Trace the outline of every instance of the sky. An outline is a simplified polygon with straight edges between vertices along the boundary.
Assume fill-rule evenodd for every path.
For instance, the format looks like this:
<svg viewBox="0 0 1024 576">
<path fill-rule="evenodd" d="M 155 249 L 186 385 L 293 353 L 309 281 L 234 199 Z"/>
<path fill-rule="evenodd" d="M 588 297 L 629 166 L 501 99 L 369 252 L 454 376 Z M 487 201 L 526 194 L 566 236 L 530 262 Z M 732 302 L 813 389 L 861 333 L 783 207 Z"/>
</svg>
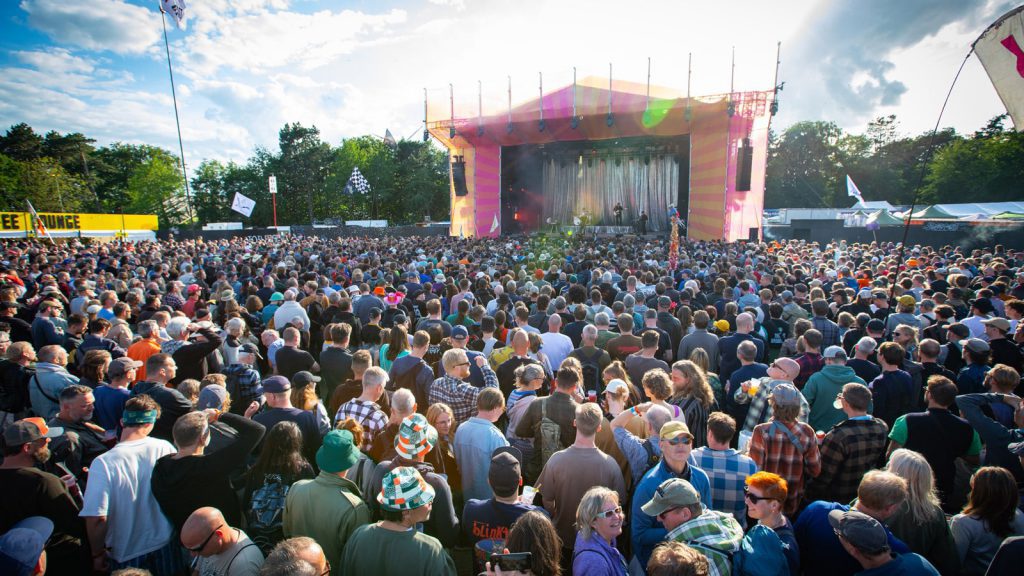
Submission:
<svg viewBox="0 0 1024 576">
<path fill-rule="evenodd" d="M 773 128 L 779 130 L 801 120 L 830 120 L 849 132 L 860 133 L 873 118 L 895 113 L 902 136 L 932 130 L 948 88 L 976 37 L 1017 2 L 1001 0 L 795 0 L 714 2 L 707 0 L 419 0 L 338 1 L 316 0 L 188 0 L 184 31 L 166 20 L 186 161 L 191 171 L 203 158 L 244 162 L 258 145 L 276 152 L 278 132 L 286 122 L 318 126 L 324 140 L 337 146 L 344 138 L 390 131 L 398 138 L 422 136 L 425 93 L 431 110 L 447 110 L 449 83 L 453 86 L 457 110 L 475 115 L 480 84 L 485 112 L 505 109 L 510 76 L 514 104 L 537 97 L 541 72 L 545 91 L 571 84 L 574 66 L 579 78 L 607 75 L 610 62 L 616 79 L 646 82 L 650 57 L 651 83 L 685 91 L 688 57 L 692 54 L 692 94 L 720 94 L 735 90 L 771 90 L 775 78 L 777 45 L 781 43 L 780 82 L 785 82 Z M 6 0 L 0 3 L 0 130 L 24 121 L 38 131 L 81 132 L 105 145 L 116 141 L 157 145 L 179 153 L 161 17 L 157 0 Z M 967 60 L 940 124 L 969 134 L 1005 110 L 975 55 Z M 730 79 L 730 58 L 735 48 L 735 74 Z"/>
</svg>

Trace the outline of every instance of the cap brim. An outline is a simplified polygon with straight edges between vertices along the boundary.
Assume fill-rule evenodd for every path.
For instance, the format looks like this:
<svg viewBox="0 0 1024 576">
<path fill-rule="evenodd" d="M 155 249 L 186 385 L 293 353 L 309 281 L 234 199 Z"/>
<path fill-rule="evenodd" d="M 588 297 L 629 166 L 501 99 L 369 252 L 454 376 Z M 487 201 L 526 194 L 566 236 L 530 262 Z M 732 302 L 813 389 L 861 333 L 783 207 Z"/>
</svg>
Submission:
<svg viewBox="0 0 1024 576">
<path fill-rule="evenodd" d="M 641 506 L 642 511 L 649 516 L 655 518 L 672 507 L 664 502 L 654 498 Z"/>
<path fill-rule="evenodd" d="M 48 432 L 41 437 L 46 438 L 55 438 L 63 435 L 65 431 L 63 427 L 48 427 Z"/>
<path fill-rule="evenodd" d="M 48 541 L 54 530 L 54 523 L 48 518 L 41 516 L 31 516 L 20 521 L 11 527 L 11 529 L 18 528 L 28 529 L 38 533 L 42 538 L 43 542 Z"/>
</svg>

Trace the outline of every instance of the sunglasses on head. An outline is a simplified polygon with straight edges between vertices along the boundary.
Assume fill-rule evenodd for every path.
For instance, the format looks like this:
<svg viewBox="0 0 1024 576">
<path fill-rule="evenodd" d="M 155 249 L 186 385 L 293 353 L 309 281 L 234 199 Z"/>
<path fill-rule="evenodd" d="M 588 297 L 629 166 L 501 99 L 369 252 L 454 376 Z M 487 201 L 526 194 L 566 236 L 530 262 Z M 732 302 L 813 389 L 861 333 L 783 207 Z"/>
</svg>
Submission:
<svg viewBox="0 0 1024 576">
<path fill-rule="evenodd" d="M 623 510 L 621 506 L 616 506 L 618 507 L 612 509 L 599 512 L 596 515 L 597 518 L 610 518 L 614 516 L 622 514 Z"/>
<path fill-rule="evenodd" d="M 206 546 L 217 532 L 219 530 L 224 527 L 224 524 L 221 524 L 211 532 L 209 536 L 197 547 L 191 547 L 183 546 L 190 552 L 198 553 L 206 547 Z"/>
</svg>

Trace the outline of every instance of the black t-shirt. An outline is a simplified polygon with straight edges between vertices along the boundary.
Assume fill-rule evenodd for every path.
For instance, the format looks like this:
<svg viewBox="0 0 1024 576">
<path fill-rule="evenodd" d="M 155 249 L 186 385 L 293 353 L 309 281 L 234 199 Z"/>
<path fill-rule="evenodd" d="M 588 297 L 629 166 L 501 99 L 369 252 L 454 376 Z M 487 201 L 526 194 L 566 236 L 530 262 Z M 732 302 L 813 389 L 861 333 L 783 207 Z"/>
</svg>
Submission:
<svg viewBox="0 0 1024 576">
<path fill-rule="evenodd" d="M 380 344 L 380 337 L 381 327 L 378 325 L 373 325 L 367 324 L 362 326 L 360 334 L 360 340 L 364 346 L 376 346 Z"/>
<path fill-rule="evenodd" d="M 78 516 L 79 511 L 61 480 L 52 474 L 34 468 L 0 469 L 0 534 L 5 533 L 16 523 L 31 516 L 43 516 L 54 522 L 54 530 L 46 548 L 48 559 L 48 571 L 57 574 L 87 574 L 90 569 L 89 552 L 85 537 L 84 522 Z"/>
<path fill-rule="evenodd" d="M 352 355 L 345 349 L 331 346 L 320 354 L 320 363 L 322 380 L 319 385 L 318 395 L 322 398 L 329 399 L 336 387 L 353 377 L 352 366 Z"/>
<path fill-rule="evenodd" d="M 481 540 L 490 539 L 505 540 L 508 535 L 508 531 L 511 526 L 519 517 L 528 512 L 535 510 L 547 514 L 543 508 L 520 503 L 512 504 L 498 502 L 493 499 L 483 500 L 471 499 L 465 503 L 462 519 L 463 530 L 469 541 L 475 544 Z"/>
<path fill-rule="evenodd" d="M 322 442 L 318 425 L 315 414 L 310 411 L 305 411 L 293 407 L 291 408 L 273 408 L 255 415 L 252 419 L 264 426 L 268 432 L 279 422 L 287 421 L 294 422 L 299 428 L 303 437 L 303 455 L 311 464 L 316 462 L 316 454 Z"/>
<path fill-rule="evenodd" d="M 303 370 L 310 371 L 315 362 L 314 358 L 307 351 L 297 348 L 285 346 L 276 352 L 276 361 L 278 374 L 291 380 L 295 373 Z"/>
</svg>

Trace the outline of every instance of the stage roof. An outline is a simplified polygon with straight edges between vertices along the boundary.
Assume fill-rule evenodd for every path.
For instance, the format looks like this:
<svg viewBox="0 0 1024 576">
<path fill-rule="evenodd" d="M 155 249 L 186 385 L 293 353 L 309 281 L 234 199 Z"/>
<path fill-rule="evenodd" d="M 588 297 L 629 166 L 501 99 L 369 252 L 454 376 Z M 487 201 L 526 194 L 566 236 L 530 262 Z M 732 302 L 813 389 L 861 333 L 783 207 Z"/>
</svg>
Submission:
<svg viewBox="0 0 1024 576">
<path fill-rule="evenodd" d="M 567 141 L 598 140 L 640 136 L 671 137 L 689 134 L 692 126 L 714 116 L 727 114 L 730 96 L 726 94 L 686 98 L 685 94 L 665 87 L 651 86 L 649 103 L 646 85 L 623 81 L 614 81 L 610 91 L 607 79 L 588 77 L 575 86 L 575 114 L 573 104 L 574 85 L 566 86 L 501 112 L 490 111 L 482 116 L 454 118 L 455 138 L 450 137 L 451 117 L 430 116 L 427 125 L 431 134 L 446 146 L 456 148 L 481 145 L 509 146 Z M 772 91 L 733 93 L 732 98 L 737 115 L 752 117 L 766 114 L 772 98 Z M 540 129 L 542 102 L 544 129 Z M 609 127 L 609 103 L 612 121 Z"/>
</svg>

